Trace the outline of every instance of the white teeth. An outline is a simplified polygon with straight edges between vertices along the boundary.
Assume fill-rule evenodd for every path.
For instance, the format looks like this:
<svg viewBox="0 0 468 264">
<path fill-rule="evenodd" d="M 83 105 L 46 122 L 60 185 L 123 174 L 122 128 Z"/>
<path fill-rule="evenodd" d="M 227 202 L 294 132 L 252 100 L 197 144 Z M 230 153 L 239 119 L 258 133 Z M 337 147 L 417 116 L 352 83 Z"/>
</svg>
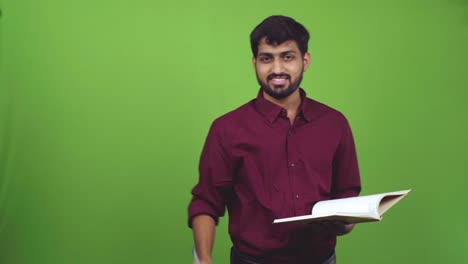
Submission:
<svg viewBox="0 0 468 264">
<path fill-rule="evenodd" d="M 285 85 L 287 80 L 288 79 L 278 78 L 275 78 L 271 79 L 272 84 L 277 85 Z"/>
</svg>

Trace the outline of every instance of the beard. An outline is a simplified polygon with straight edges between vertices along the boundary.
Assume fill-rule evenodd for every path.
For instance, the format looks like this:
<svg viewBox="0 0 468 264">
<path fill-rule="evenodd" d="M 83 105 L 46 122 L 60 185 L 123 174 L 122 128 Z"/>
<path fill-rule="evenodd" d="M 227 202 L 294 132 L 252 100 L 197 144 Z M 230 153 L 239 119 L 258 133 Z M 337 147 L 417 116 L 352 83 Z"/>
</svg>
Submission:
<svg viewBox="0 0 468 264">
<path fill-rule="evenodd" d="M 264 81 L 259 78 L 258 74 L 256 74 L 257 80 L 262 90 L 270 96 L 276 99 L 282 99 L 287 97 L 296 91 L 302 81 L 303 73 L 301 72 L 300 76 L 293 82 L 291 82 L 291 76 L 287 74 L 271 74 L 267 76 L 267 82 Z M 278 76 L 287 77 L 290 83 L 287 87 L 286 89 L 284 85 L 273 85 L 271 86 L 266 83 L 270 80 Z"/>
</svg>

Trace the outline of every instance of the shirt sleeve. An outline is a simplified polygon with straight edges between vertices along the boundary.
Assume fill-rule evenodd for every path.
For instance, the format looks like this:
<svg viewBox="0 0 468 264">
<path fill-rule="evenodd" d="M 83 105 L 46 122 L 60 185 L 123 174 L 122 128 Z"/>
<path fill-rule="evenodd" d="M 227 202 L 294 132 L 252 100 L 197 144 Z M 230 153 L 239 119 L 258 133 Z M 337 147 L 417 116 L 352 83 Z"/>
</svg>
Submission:
<svg viewBox="0 0 468 264">
<path fill-rule="evenodd" d="M 188 225 L 192 228 L 192 221 L 195 216 L 203 214 L 211 216 L 215 221 L 217 225 L 218 218 L 224 215 L 226 206 L 232 196 L 232 182 L 234 170 L 230 156 L 225 145 L 227 144 L 222 132 L 219 122 L 215 121 L 212 125 L 209 132 L 200 158 L 199 167 L 199 181 L 192 190 L 192 198 L 188 208 Z"/>
<path fill-rule="evenodd" d="M 333 163 L 333 179 L 332 198 L 334 199 L 351 197 L 359 195 L 361 188 L 360 177 L 356 152 L 355 145 L 351 129 L 348 122 L 344 116 L 342 116 L 343 120 L 343 125 L 342 136 L 338 147 L 335 153 Z"/>
</svg>

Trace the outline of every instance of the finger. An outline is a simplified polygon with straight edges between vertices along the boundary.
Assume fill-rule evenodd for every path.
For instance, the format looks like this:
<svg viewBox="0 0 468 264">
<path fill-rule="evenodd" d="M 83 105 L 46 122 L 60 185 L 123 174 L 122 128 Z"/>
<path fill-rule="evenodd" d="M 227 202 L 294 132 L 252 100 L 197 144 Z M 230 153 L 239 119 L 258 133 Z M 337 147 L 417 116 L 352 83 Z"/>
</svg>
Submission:
<svg viewBox="0 0 468 264">
<path fill-rule="evenodd" d="M 323 224 L 323 231 L 335 236 L 344 234 L 346 231 L 345 225 L 344 222 L 340 221 L 335 221 L 331 220 L 329 221 L 325 221 L 321 224 Z"/>
</svg>

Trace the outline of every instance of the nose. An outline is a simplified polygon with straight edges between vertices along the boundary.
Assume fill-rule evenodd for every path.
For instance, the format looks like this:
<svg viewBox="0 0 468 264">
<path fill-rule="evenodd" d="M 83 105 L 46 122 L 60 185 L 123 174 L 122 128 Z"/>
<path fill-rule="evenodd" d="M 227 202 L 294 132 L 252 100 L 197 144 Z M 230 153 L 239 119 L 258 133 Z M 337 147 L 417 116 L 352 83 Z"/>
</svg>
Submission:
<svg viewBox="0 0 468 264">
<path fill-rule="evenodd" d="M 284 71 L 283 62 L 282 64 L 281 60 L 274 60 L 274 61 L 272 65 L 272 73 L 277 74 L 282 74 Z"/>
</svg>

